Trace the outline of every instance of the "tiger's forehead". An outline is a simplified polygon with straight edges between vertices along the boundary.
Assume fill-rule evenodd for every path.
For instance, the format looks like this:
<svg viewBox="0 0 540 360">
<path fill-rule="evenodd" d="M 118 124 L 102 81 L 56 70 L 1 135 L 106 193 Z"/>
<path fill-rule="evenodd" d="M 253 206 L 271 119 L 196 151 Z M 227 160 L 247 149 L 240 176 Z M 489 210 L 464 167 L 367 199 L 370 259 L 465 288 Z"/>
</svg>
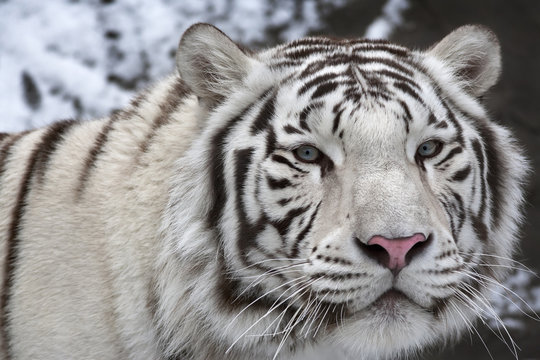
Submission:
<svg viewBox="0 0 540 360">
<path fill-rule="evenodd" d="M 408 133 L 413 116 L 428 117 L 430 112 L 437 112 L 438 103 L 429 78 L 422 68 L 420 54 L 404 47 L 380 40 L 340 40 L 318 37 L 297 40 L 262 53 L 262 59 L 275 71 L 283 76 L 278 88 L 279 96 L 278 101 L 287 108 L 288 113 L 286 118 L 297 117 L 297 125 L 305 130 L 311 125 L 320 132 L 330 129 L 333 134 L 339 136 L 346 127 L 350 134 L 352 124 L 360 133 L 365 132 L 373 133 L 369 127 L 377 128 L 376 132 L 400 133 Z M 396 132 L 396 127 L 405 128 L 403 132 Z"/>
</svg>

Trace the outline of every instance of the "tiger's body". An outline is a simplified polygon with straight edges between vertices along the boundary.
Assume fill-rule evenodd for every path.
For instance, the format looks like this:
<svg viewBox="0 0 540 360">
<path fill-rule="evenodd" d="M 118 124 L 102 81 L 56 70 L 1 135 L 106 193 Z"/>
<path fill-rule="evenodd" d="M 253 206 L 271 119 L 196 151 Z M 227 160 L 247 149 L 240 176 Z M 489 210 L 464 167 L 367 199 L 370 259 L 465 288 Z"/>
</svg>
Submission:
<svg viewBox="0 0 540 360">
<path fill-rule="evenodd" d="M 386 42 L 307 38 L 255 54 L 243 51 L 215 28 L 197 24 L 184 34 L 177 57 L 180 76 L 171 76 L 137 97 L 128 108 L 104 119 L 85 122 L 65 121 L 25 133 L 0 135 L 0 259 L 2 263 L 1 352 L 3 359 L 248 359 L 284 356 L 318 343 L 337 342 L 361 358 L 393 358 L 457 336 L 478 313 L 491 282 L 500 280 L 515 248 L 526 162 L 506 130 L 490 121 L 477 98 L 496 82 L 500 65 L 497 41 L 489 31 L 478 27 L 462 27 L 427 52 L 415 52 Z M 406 254 L 395 248 L 396 241 L 412 246 Z"/>
</svg>

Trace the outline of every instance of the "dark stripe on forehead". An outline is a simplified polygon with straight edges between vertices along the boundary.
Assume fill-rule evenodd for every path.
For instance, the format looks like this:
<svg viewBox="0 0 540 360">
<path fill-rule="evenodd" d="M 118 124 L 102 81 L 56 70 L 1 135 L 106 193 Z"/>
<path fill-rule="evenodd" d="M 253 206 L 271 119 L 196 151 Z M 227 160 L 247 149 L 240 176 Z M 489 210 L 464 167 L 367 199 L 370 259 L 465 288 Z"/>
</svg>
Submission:
<svg viewBox="0 0 540 360">
<path fill-rule="evenodd" d="M 411 78 L 402 75 L 396 72 L 387 69 L 383 69 L 381 70 L 377 70 L 372 73 L 395 81 L 396 82 L 400 82 L 404 83 L 417 90 L 421 90 L 418 84 Z"/>
<path fill-rule="evenodd" d="M 332 130 L 332 132 L 334 135 L 337 131 L 339 127 L 340 123 L 341 116 L 344 110 L 342 108 L 336 115 L 334 118 Z"/>
<path fill-rule="evenodd" d="M 78 122 L 71 120 L 67 120 L 60 122 L 54 123 L 48 131 L 50 135 L 45 139 L 48 141 L 43 143 L 40 149 L 40 151 L 37 155 L 36 166 L 35 170 L 37 183 L 42 184 L 44 180 L 45 175 L 50 159 L 56 150 L 59 144 L 63 139 L 64 134 L 74 125 Z"/>
<path fill-rule="evenodd" d="M 352 60 L 354 62 L 365 65 L 366 64 L 376 64 L 376 63 L 385 65 L 406 75 L 410 77 L 414 76 L 413 72 L 400 63 L 392 59 L 379 57 L 364 57 L 354 56 Z"/>
<path fill-rule="evenodd" d="M 6 358 L 10 358 L 10 339 L 7 330 L 9 326 L 8 310 L 14 285 L 16 264 L 18 260 L 19 252 L 19 233 L 23 219 L 28 196 L 31 190 L 32 181 L 35 174 L 39 169 L 40 165 L 40 160 L 43 160 L 42 154 L 56 147 L 52 144 L 61 140 L 61 134 L 67 130 L 72 123 L 68 122 L 55 124 L 47 129 L 41 140 L 30 153 L 25 171 L 22 177 L 19 189 L 9 225 L 6 246 L 6 259 L 4 265 L 4 273 L 3 290 L 1 308 L 2 332 L 3 342 L 6 352 Z"/>
<path fill-rule="evenodd" d="M 0 145 L 2 141 L 6 138 L 10 136 L 10 134 L 8 133 L 0 133 Z"/>
<path fill-rule="evenodd" d="M 399 57 L 407 57 L 410 53 L 408 49 L 402 47 L 394 46 L 388 44 L 374 43 L 364 43 L 352 46 L 352 51 L 357 52 L 361 52 L 380 51 L 387 52 Z"/>
<path fill-rule="evenodd" d="M 404 82 L 394 82 L 394 87 L 402 91 L 410 96 L 415 99 L 415 100 L 421 104 L 424 104 L 424 102 L 420 95 L 406 83 Z"/>
<path fill-rule="evenodd" d="M 441 128 L 439 129 L 448 128 L 448 124 L 447 122 L 443 120 L 443 121 L 438 122 L 435 124 L 435 128 Z"/>
<path fill-rule="evenodd" d="M 412 120 L 412 116 L 409 109 L 408 105 L 402 100 L 399 100 L 399 103 L 403 110 L 403 111 L 405 114 L 403 117 L 403 119 L 405 123 L 406 132 L 409 133 L 409 125 Z"/>
<path fill-rule="evenodd" d="M 317 76 L 314 78 L 306 82 L 298 91 L 298 95 L 300 96 L 302 95 L 312 88 L 312 87 L 320 85 L 332 79 L 334 79 L 339 76 L 340 76 L 340 74 L 332 72 L 331 73 L 327 73 Z"/>
<path fill-rule="evenodd" d="M 283 48 L 286 49 L 292 49 L 299 46 L 308 46 L 326 45 L 335 46 L 340 43 L 339 42 L 333 39 L 322 37 L 308 37 L 306 38 L 298 39 L 290 42 L 290 43 L 284 45 Z"/>
<path fill-rule="evenodd" d="M 267 128 L 270 122 L 272 117 L 274 116 L 275 108 L 276 97 L 274 93 L 267 99 L 259 113 L 252 124 L 251 129 L 251 135 L 255 135 L 260 132 Z"/>
<path fill-rule="evenodd" d="M 76 190 L 76 199 L 79 200 L 83 194 L 85 190 L 87 183 L 91 174 L 91 170 L 95 167 L 96 162 L 99 156 L 103 151 L 103 149 L 108 139 L 109 133 L 112 130 L 115 119 L 116 121 L 116 116 L 113 115 L 108 121 L 106 121 L 96 138 L 93 145 L 90 149 L 80 173 Z"/>
<path fill-rule="evenodd" d="M 431 111 L 430 114 L 428 118 L 428 125 L 432 125 L 437 123 L 437 120 L 435 116 Z"/>
<path fill-rule="evenodd" d="M 304 132 L 302 130 L 298 129 L 293 126 L 289 124 L 288 124 L 283 127 L 283 128 L 286 133 L 291 134 L 303 134 Z"/>
<path fill-rule="evenodd" d="M 314 99 L 321 97 L 335 90 L 339 84 L 340 83 L 336 82 L 332 81 L 333 82 L 329 82 L 319 85 L 316 90 L 312 93 L 311 98 Z"/>
</svg>

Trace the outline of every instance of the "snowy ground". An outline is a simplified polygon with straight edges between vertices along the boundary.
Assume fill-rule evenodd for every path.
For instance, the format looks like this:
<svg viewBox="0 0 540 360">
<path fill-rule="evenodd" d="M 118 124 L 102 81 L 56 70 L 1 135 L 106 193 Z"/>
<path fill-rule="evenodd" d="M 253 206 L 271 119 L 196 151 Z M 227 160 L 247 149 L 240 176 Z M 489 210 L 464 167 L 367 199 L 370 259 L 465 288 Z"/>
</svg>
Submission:
<svg viewBox="0 0 540 360">
<path fill-rule="evenodd" d="M 224 30 L 231 38 L 249 46 L 258 47 L 296 38 L 322 28 L 326 14 L 343 6 L 348 0 L 313 0 L 299 1 L 277 0 L 258 1 L 236 0 L 195 0 L 189 1 L 157 0 L 152 2 L 140 0 L 97 0 L 87 1 L 65 0 L 0 0 L 0 12 L 2 16 L 0 23 L 0 131 L 15 131 L 42 126 L 58 119 L 74 117 L 86 119 L 105 116 L 115 109 L 123 107 L 134 93 L 174 70 L 174 55 L 179 37 L 188 26 L 199 21 L 210 22 Z M 540 287 L 533 285 L 534 275 L 526 271 L 517 271 L 505 284 L 513 292 L 500 288 L 501 295 L 493 295 L 493 306 L 509 328 L 523 329 L 522 313 L 540 312 Z M 381 8 L 380 14 L 366 29 L 365 36 L 372 38 L 387 38 L 402 21 L 402 13 L 409 5 L 406 0 L 389 0 Z M 493 318 L 489 323 L 495 325 Z"/>
</svg>

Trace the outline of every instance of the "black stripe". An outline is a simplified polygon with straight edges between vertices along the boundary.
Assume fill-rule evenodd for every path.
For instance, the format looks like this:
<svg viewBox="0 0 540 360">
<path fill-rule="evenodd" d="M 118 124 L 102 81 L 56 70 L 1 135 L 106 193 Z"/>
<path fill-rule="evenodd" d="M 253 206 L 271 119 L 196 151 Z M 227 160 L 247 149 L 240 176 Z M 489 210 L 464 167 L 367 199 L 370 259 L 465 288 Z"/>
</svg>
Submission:
<svg viewBox="0 0 540 360">
<path fill-rule="evenodd" d="M 327 82 L 341 75 L 337 73 L 326 73 L 321 75 L 320 75 L 306 82 L 298 91 L 298 96 L 302 95 L 315 86 L 318 86 Z"/>
<path fill-rule="evenodd" d="M 271 221 L 272 226 L 274 226 L 280 235 L 283 237 L 286 235 L 289 229 L 290 225 L 295 218 L 306 212 L 309 208 L 309 206 L 305 206 L 307 207 L 296 208 L 289 210 L 284 218 L 280 220 L 275 221 Z"/>
<path fill-rule="evenodd" d="M 37 183 L 40 185 L 43 184 L 48 165 L 52 156 L 56 150 L 59 144 L 63 139 L 64 134 L 74 125 L 78 122 L 71 120 L 65 120 L 67 121 L 58 122 L 54 123 L 48 131 L 50 135 L 46 138 L 47 143 L 43 142 L 40 151 L 37 155 L 36 166 L 35 170 Z"/>
<path fill-rule="evenodd" d="M 284 57 L 295 60 L 303 60 L 314 54 L 320 55 L 322 53 L 326 53 L 329 51 L 328 47 L 324 45 L 323 46 L 311 45 L 313 46 L 294 49 L 283 53 Z"/>
<path fill-rule="evenodd" d="M 114 114 L 104 125 L 102 129 L 98 135 L 86 158 L 82 169 L 81 170 L 78 181 L 78 185 L 76 189 L 76 199 L 80 200 L 84 192 L 92 170 L 95 168 L 96 162 L 99 156 L 103 151 L 103 149 L 108 140 L 109 132 L 112 130 L 114 122 L 117 118 Z"/>
<path fill-rule="evenodd" d="M 300 130 L 293 126 L 289 124 L 287 126 L 286 124 L 283 128 L 286 133 L 291 134 L 295 133 L 298 134 L 303 134 L 303 131 Z"/>
<path fill-rule="evenodd" d="M 227 138 L 229 134 L 236 124 L 241 121 L 253 106 L 264 98 L 266 94 L 266 92 L 254 102 L 250 104 L 241 111 L 240 114 L 233 118 L 213 136 L 209 153 L 210 169 L 210 178 L 211 183 L 210 187 L 213 193 L 213 202 L 207 218 L 209 227 L 213 229 L 217 229 L 226 201 L 224 170 L 224 150 Z"/>
<path fill-rule="evenodd" d="M 6 138 L 10 136 L 12 134 L 6 133 L 0 133 L 0 145 L 2 141 Z"/>
<path fill-rule="evenodd" d="M 293 246 L 292 249 L 290 257 L 294 259 L 295 258 L 297 257 L 300 249 L 300 245 L 301 243 L 312 228 L 314 220 L 319 210 L 320 205 L 320 201 L 319 203 L 312 214 L 308 223 L 304 229 L 299 233 Z"/>
<path fill-rule="evenodd" d="M 39 160 L 43 160 L 43 153 L 49 151 L 55 147 L 53 144 L 61 139 L 61 134 L 67 130 L 72 123 L 68 122 L 63 122 L 54 125 L 47 129 L 39 144 L 33 149 L 29 157 L 26 169 L 22 177 L 21 184 L 18 192 L 9 227 L 6 245 L 6 258 L 4 266 L 4 279 L 2 288 L 3 290 L 1 308 L 1 327 L 3 341 L 2 342 L 5 349 L 5 359 L 11 358 L 10 349 L 10 339 L 7 330 L 9 326 L 8 309 L 12 294 L 15 277 L 14 271 L 18 260 L 19 250 L 19 233 L 24 215 L 28 195 L 31 190 L 32 181 L 35 174 L 40 168 Z"/>
<path fill-rule="evenodd" d="M 293 164 L 286 158 L 280 155 L 275 154 L 272 156 L 272 160 L 279 163 L 283 164 L 289 167 L 294 170 L 304 174 L 310 173 L 307 171 L 303 170 L 299 168 Z"/>
<path fill-rule="evenodd" d="M 316 102 L 305 107 L 299 115 L 299 121 L 300 127 L 304 130 L 309 132 L 310 130 L 309 126 L 306 120 L 309 115 L 312 111 L 317 109 L 323 106 L 323 102 Z"/>
<path fill-rule="evenodd" d="M 407 75 L 412 78 L 413 72 L 404 66 L 400 63 L 391 59 L 376 57 L 375 58 L 354 56 L 352 61 L 356 62 L 359 64 L 364 64 L 364 65 L 376 63 L 383 64 L 391 68 Z"/>
<path fill-rule="evenodd" d="M 441 121 L 435 124 L 435 128 L 448 128 L 448 124 L 445 120 Z"/>
<path fill-rule="evenodd" d="M 140 154 L 146 153 L 159 129 L 171 122 L 172 118 L 171 115 L 188 95 L 189 91 L 181 79 L 177 79 L 175 83 L 174 83 L 165 100 L 160 106 L 160 113 L 155 119 L 150 130 L 143 141 L 139 146 L 139 153 L 137 156 L 137 163 L 139 158 Z M 133 101 L 133 109 L 131 109 L 130 113 L 135 113 L 142 100 L 147 94 L 144 93 Z"/>
<path fill-rule="evenodd" d="M 284 206 L 291 202 L 292 200 L 292 198 L 285 198 L 281 199 L 277 202 L 280 206 Z"/>
<path fill-rule="evenodd" d="M 402 100 L 399 100 L 399 104 L 400 104 L 405 114 L 404 118 L 403 116 L 404 123 L 405 121 L 406 133 L 409 133 L 409 125 L 412 120 L 412 116 L 409 109 L 408 105 Z"/>
<path fill-rule="evenodd" d="M 481 241 L 484 243 L 488 243 L 488 232 L 486 224 L 481 220 L 480 216 L 472 216 L 472 222 L 473 228 L 479 239 Z"/>
<path fill-rule="evenodd" d="M 389 53 L 399 57 L 407 57 L 409 54 L 409 50 L 405 48 L 382 44 L 365 43 L 363 44 L 354 46 L 352 51 L 357 51 L 361 52 L 365 51 L 369 52 L 370 51 L 383 51 Z"/>
<path fill-rule="evenodd" d="M 275 190 L 279 189 L 283 189 L 287 187 L 291 187 L 293 185 L 292 184 L 288 179 L 284 178 L 280 179 L 276 179 L 270 176 L 267 176 L 267 183 L 270 189 Z"/>
<path fill-rule="evenodd" d="M 428 125 L 432 125 L 437 123 L 438 122 L 435 116 L 431 111 L 428 119 Z"/>
<path fill-rule="evenodd" d="M 420 88 L 418 84 L 411 78 L 402 75 L 396 72 L 386 69 L 382 69 L 384 70 L 378 70 L 373 72 L 373 73 L 393 80 L 397 82 L 401 82 L 407 84 L 413 88 L 420 90 Z"/>
<path fill-rule="evenodd" d="M 268 129 L 266 139 L 266 157 L 267 157 L 275 151 L 276 147 L 276 141 L 277 143 L 276 137 L 273 126 L 269 126 Z"/>
<path fill-rule="evenodd" d="M 470 174 L 471 168 L 468 164 L 466 167 L 458 171 L 451 177 L 451 181 L 456 181 L 461 182 L 465 180 L 468 176 Z"/>
<path fill-rule="evenodd" d="M 454 113 L 442 98 L 440 98 L 442 102 L 442 103 L 445 108 L 447 112 L 447 117 L 450 121 L 456 130 L 456 139 L 460 145 L 464 146 L 463 130 L 462 127 L 455 117 Z"/>
<path fill-rule="evenodd" d="M 247 253 L 246 249 L 254 243 L 254 239 L 258 231 L 251 226 L 248 222 L 247 216 L 243 202 L 242 197 L 245 191 L 248 172 L 254 152 L 254 148 L 246 148 L 248 149 L 236 150 L 235 153 L 235 180 L 236 202 L 236 207 L 237 221 L 239 222 L 238 241 L 238 247 L 243 258 Z"/>
<path fill-rule="evenodd" d="M 463 148 L 458 146 L 458 147 L 453 148 L 447 155 L 447 156 L 433 166 L 438 167 L 440 167 L 439 166 L 453 158 L 455 155 L 461 153 L 463 150 Z"/>
<path fill-rule="evenodd" d="M 318 61 L 308 65 L 300 74 L 298 77 L 299 80 L 303 80 L 306 78 L 311 76 L 326 67 L 325 63 L 320 61 Z"/>
<path fill-rule="evenodd" d="M 505 172 L 511 172 L 511 169 L 507 168 L 505 163 L 501 159 L 498 147 L 498 140 L 493 130 L 486 124 L 481 119 L 477 119 L 476 123 L 482 139 L 485 149 L 487 164 L 487 182 L 491 195 L 491 222 L 492 226 L 497 226 L 500 220 L 502 209 L 502 194 L 506 188 L 503 180 Z"/>
<path fill-rule="evenodd" d="M 457 216 L 459 221 L 457 225 L 457 230 L 455 230 L 459 233 L 460 232 L 465 220 L 465 210 L 463 201 L 461 196 L 457 193 L 452 191 L 452 195 L 454 198 L 457 204 Z M 457 237 L 456 235 L 455 238 Z"/>
<path fill-rule="evenodd" d="M 312 47 L 310 46 L 325 45 L 329 45 L 334 46 L 338 44 L 339 44 L 339 42 L 335 40 L 329 38 L 323 37 L 307 37 L 309 38 L 304 38 L 295 40 L 289 43 L 284 46 L 286 49 L 293 49 L 296 47 L 305 46 Z"/>
<path fill-rule="evenodd" d="M 328 82 L 318 86 L 316 90 L 312 93 L 311 98 L 314 99 L 321 97 L 335 90 L 339 84 L 340 83 L 334 82 Z"/>
<path fill-rule="evenodd" d="M 343 112 L 343 109 L 336 114 L 336 115 L 334 119 L 333 124 L 332 132 L 335 134 L 339 127 L 341 116 Z"/>
<path fill-rule="evenodd" d="M 472 142 L 472 146 L 478 163 L 480 167 L 480 184 L 481 202 L 479 211 L 477 216 L 478 216 L 480 223 L 485 211 L 486 201 L 486 195 L 485 172 L 485 159 L 480 142 L 476 138 Z"/>
<path fill-rule="evenodd" d="M 423 99 L 421 98 L 419 94 L 406 83 L 404 82 L 396 82 L 395 81 L 394 86 L 415 99 L 417 101 L 422 104 L 424 103 Z"/>
<path fill-rule="evenodd" d="M 270 120 L 274 115 L 275 107 L 275 103 L 276 99 L 275 94 L 272 94 L 266 101 L 261 110 L 257 116 L 251 127 L 251 134 L 254 135 L 266 129 L 269 124 Z"/>
</svg>

